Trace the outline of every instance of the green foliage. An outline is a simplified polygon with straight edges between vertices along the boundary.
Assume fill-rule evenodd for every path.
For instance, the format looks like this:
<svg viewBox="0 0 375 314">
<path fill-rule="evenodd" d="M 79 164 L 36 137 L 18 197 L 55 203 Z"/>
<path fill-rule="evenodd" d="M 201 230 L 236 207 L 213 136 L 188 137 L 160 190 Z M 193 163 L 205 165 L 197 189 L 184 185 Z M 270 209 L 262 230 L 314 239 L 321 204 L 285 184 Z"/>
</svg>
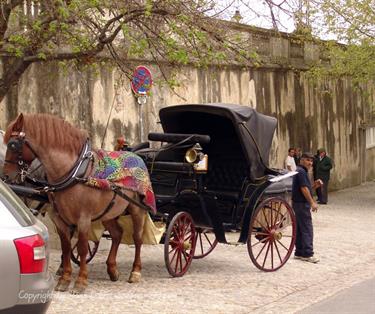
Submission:
<svg viewBox="0 0 375 314">
<path fill-rule="evenodd" d="M 26 0 L 12 8 L 8 17 L 5 13 L 3 17 L 6 32 L 0 32 L 0 49 L 4 58 L 21 60 L 25 62 L 21 70 L 14 71 L 11 67 L 13 63 L 8 61 L 4 74 L 12 73 L 13 77 L 7 82 L 8 86 L 19 79 L 25 69 L 32 62 L 57 60 L 65 70 L 67 63 L 82 67 L 98 67 L 95 59 L 99 53 L 101 57 L 110 58 L 127 74 L 132 73 L 132 60 L 137 59 L 147 60 L 159 65 L 169 65 L 176 67 L 189 64 L 201 67 L 207 67 L 211 64 L 223 64 L 240 63 L 245 66 L 258 62 L 256 54 L 250 50 L 241 34 L 229 33 L 227 25 L 218 19 L 211 0 L 165 0 L 161 1 L 149 0 L 142 1 L 104 0 L 53 0 L 49 1 L 35 0 L 31 2 Z M 176 86 L 173 70 L 161 75 L 170 86 Z M 0 101 L 6 91 L 6 86 L 0 93 Z M 210 14 L 215 18 L 210 19 Z"/>
<path fill-rule="evenodd" d="M 372 0 L 315 0 L 309 2 L 310 10 L 305 13 L 304 20 L 316 22 L 310 22 L 311 32 L 322 38 L 334 38 L 335 41 L 323 42 L 324 47 L 323 52 L 328 58 L 329 63 L 320 60 L 311 70 L 309 74 L 313 77 L 337 77 L 350 76 L 355 83 L 362 83 L 375 79 L 375 2 Z M 311 36 L 304 35 L 303 38 L 311 40 Z"/>
</svg>

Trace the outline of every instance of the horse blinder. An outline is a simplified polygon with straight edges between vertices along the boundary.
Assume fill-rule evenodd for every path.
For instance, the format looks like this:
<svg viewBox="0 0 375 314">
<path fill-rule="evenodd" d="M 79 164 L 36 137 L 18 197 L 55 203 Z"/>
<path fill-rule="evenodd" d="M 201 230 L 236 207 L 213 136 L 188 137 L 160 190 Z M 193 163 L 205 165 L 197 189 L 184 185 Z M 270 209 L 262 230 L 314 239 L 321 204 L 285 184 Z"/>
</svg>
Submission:
<svg viewBox="0 0 375 314">
<path fill-rule="evenodd" d="M 28 166 L 28 162 L 24 159 L 23 154 L 24 156 L 24 152 L 23 150 L 25 142 L 25 133 L 23 132 L 14 132 L 7 145 L 7 150 L 8 150 L 13 154 L 17 154 L 17 159 L 15 160 L 11 160 L 7 159 L 6 158 L 5 163 L 17 164 L 19 172 L 18 175 L 22 176 L 21 177 L 21 181 L 23 182 L 27 173 Z"/>
</svg>

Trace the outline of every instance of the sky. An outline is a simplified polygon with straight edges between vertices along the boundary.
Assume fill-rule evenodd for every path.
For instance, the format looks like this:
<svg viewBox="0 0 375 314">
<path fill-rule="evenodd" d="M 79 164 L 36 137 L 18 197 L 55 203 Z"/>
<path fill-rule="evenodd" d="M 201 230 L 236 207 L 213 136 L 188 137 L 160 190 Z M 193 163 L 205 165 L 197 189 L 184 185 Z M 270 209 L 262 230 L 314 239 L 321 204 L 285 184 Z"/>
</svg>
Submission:
<svg viewBox="0 0 375 314">
<path fill-rule="evenodd" d="M 246 24 L 252 25 L 264 28 L 272 28 L 272 20 L 270 16 L 270 11 L 268 7 L 264 4 L 264 1 L 260 0 L 217 0 L 216 2 L 219 10 L 226 8 L 224 15 L 226 19 L 230 19 L 234 15 L 237 9 L 242 17 L 240 22 Z M 288 15 L 281 12 L 274 11 L 277 15 L 276 17 L 280 22 L 278 26 L 280 31 L 291 32 L 295 29 L 294 22 Z"/>
</svg>

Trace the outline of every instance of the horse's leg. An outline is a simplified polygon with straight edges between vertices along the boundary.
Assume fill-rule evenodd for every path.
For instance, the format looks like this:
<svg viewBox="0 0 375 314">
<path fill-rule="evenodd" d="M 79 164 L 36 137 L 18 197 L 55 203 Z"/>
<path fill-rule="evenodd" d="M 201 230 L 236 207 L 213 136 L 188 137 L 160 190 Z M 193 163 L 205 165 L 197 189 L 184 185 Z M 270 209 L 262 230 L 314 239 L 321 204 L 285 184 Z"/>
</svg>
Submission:
<svg viewBox="0 0 375 314">
<path fill-rule="evenodd" d="M 71 253 L 70 230 L 69 226 L 67 226 L 58 216 L 54 216 L 53 220 L 57 228 L 58 234 L 60 238 L 62 253 L 62 270 L 61 275 L 55 288 L 56 291 L 67 291 L 69 287 L 71 280 L 72 269 L 71 264 L 70 257 Z"/>
<path fill-rule="evenodd" d="M 132 218 L 133 226 L 133 238 L 135 246 L 135 254 L 132 271 L 128 280 L 129 283 L 135 283 L 140 281 L 141 277 L 141 271 L 142 267 L 141 262 L 141 247 L 143 242 L 142 239 L 144 226 L 146 215 L 145 210 L 133 204 L 129 204 L 128 209 L 129 207 L 129 212 Z"/>
<path fill-rule="evenodd" d="M 106 262 L 107 264 L 107 272 L 109 276 L 112 281 L 117 281 L 119 277 L 119 273 L 117 269 L 116 258 L 120 242 L 122 237 L 123 231 L 121 227 L 118 223 L 116 219 L 111 219 L 113 220 L 108 220 L 102 222 L 104 226 L 109 232 L 111 236 L 112 240 L 111 248 Z"/>
<path fill-rule="evenodd" d="M 87 287 L 88 283 L 87 279 L 88 277 L 88 272 L 87 268 L 86 257 L 88 253 L 88 235 L 89 229 L 91 225 L 91 221 L 89 217 L 85 219 L 80 219 L 78 226 L 78 236 L 77 249 L 80 260 L 80 268 L 79 273 L 74 285 L 73 289 L 71 290 L 71 294 L 82 294 Z"/>
<path fill-rule="evenodd" d="M 56 271 L 56 275 L 58 276 L 62 276 L 63 272 L 63 254 L 61 254 L 61 260 L 58 270 Z M 70 238 L 71 240 L 74 234 L 75 228 L 71 226 L 70 228 L 69 226 L 70 234 Z"/>
</svg>

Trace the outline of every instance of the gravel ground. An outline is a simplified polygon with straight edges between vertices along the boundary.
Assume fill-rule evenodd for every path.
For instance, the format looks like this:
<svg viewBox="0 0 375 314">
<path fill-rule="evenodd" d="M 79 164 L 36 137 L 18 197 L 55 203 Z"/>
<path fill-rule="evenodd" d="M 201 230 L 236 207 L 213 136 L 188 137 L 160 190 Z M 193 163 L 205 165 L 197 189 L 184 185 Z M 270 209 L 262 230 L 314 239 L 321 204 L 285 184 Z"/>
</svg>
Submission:
<svg viewBox="0 0 375 314">
<path fill-rule="evenodd" d="M 284 267 L 275 272 L 267 273 L 258 270 L 251 262 L 245 245 L 236 246 L 219 244 L 209 256 L 200 260 L 194 260 L 187 274 L 180 278 L 171 278 L 164 265 L 163 245 L 143 246 L 142 252 L 143 266 L 142 281 L 138 284 L 128 284 L 127 280 L 132 264 L 134 247 L 121 244 L 117 261 L 121 274 L 119 282 L 112 283 L 107 277 L 105 260 L 107 256 L 109 241 L 103 238 L 97 254 L 89 266 L 89 287 L 84 295 L 56 292 L 48 313 L 210 313 L 294 313 L 356 284 L 364 280 L 375 277 L 375 181 L 357 187 L 330 193 L 329 205 L 321 206 L 318 212 L 313 214 L 315 238 L 314 243 L 316 253 L 322 260 L 317 264 L 306 263 L 291 258 Z M 54 273 L 58 267 L 60 253 L 56 250 L 52 250 L 50 268 Z M 237 241 L 239 234 L 233 233 L 227 235 L 230 241 Z M 73 274 L 77 274 L 77 267 Z"/>
</svg>

